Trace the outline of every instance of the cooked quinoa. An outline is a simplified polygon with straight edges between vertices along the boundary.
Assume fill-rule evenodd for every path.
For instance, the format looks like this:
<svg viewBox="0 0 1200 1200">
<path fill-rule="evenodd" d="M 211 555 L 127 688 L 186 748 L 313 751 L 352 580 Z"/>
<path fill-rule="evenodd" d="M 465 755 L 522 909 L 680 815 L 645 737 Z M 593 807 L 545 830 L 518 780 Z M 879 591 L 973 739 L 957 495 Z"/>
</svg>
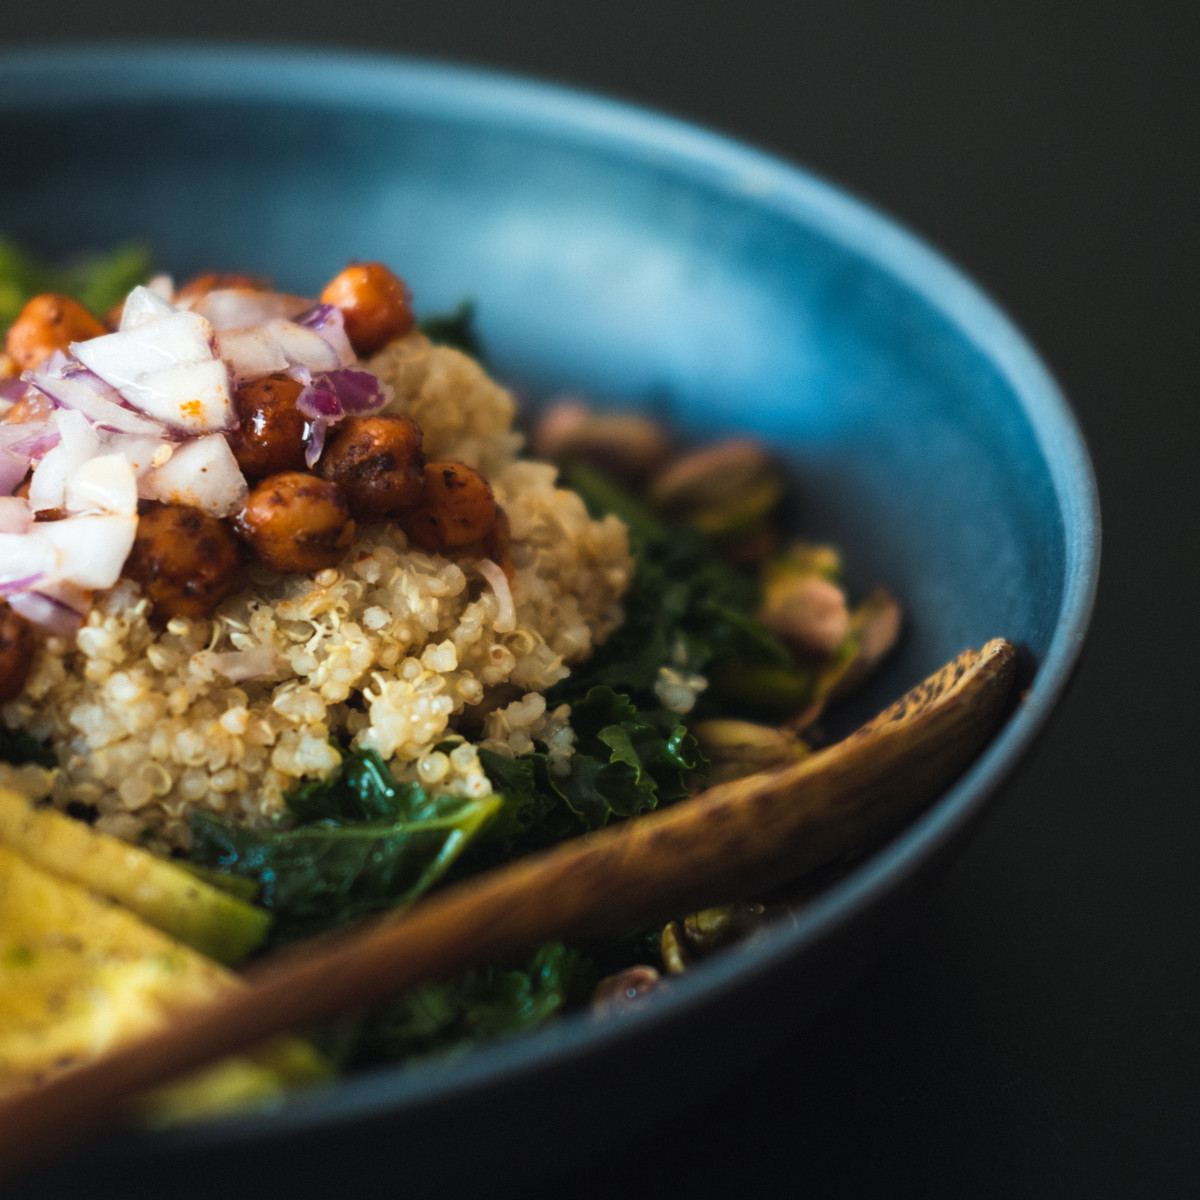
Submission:
<svg viewBox="0 0 1200 1200">
<path fill-rule="evenodd" d="M 287 820 L 284 795 L 301 780 L 326 777 L 340 763 L 334 737 L 381 754 L 398 781 L 419 780 L 431 789 L 479 796 L 492 790 L 475 751 L 478 744 L 515 756 L 539 746 L 560 762 L 572 753 L 566 707 L 549 712 L 542 694 L 616 627 L 633 568 L 624 524 L 612 516 L 593 521 L 578 496 L 557 486 L 555 467 L 520 459 L 513 398 L 470 358 L 414 332 L 381 352 L 369 365 L 395 392 L 391 410 L 411 416 L 422 428 L 429 457 L 464 462 L 485 474 L 511 523 L 512 611 L 497 594 L 492 563 L 435 555 L 411 548 L 397 524 L 365 525 L 339 565 L 311 575 L 278 575 L 258 565 L 245 568 L 245 587 L 204 619 L 172 618 L 164 627 L 150 620 L 150 604 L 129 579 L 102 593 L 75 639 L 45 638 L 23 693 L 1 710 L 5 722 L 51 742 L 61 763 L 51 797 L 61 808 L 78 801 L 96 809 L 99 829 L 164 848 L 189 848 L 189 813 L 203 808 L 261 827 Z"/>
</svg>

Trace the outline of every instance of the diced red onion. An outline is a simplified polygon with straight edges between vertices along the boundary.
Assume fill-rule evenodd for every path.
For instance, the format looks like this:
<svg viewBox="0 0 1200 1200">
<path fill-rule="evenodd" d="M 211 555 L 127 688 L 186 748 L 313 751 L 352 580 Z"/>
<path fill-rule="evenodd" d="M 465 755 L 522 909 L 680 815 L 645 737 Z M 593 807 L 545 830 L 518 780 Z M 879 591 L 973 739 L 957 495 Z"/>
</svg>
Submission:
<svg viewBox="0 0 1200 1200">
<path fill-rule="evenodd" d="M 27 372 L 25 378 L 60 407 L 81 412 L 98 426 L 122 432 L 150 434 L 161 433 L 163 426 L 157 421 L 126 406 L 119 392 L 80 363 L 67 364 L 61 373 Z"/>
<path fill-rule="evenodd" d="M 324 419 L 319 419 L 309 424 L 306 431 L 305 462 L 308 468 L 313 468 L 320 458 L 323 451 L 330 423 Z"/>
<path fill-rule="evenodd" d="M 29 462 L 27 458 L 15 454 L 0 446 L 0 496 L 9 497 L 21 483 L 28 472 Z"/>
<path fill-rule="evenodd" d="M 15 403 L 23 399 L 28 389 L 28 385 L 23 379 L 15 378 L 0 379 L 0 402 Z"/>
<path fill-rule="evenodd" d="M 59 443 L 61 435 L 55 422 L 51 420 L 13 424 L 0 423 L 0 449 L 6 450 L 24 460 L 28 465 L 28 460 L 41 457 L 50 449 Z"/>
<path fill-rule="evenodd" d="M 52 546 L 36 535 L 43 526 L 36 525 L 28 533 L 0 533 L 0 591 L 7 593 L 28 588 L 45 578 L 50 578 L 56 571 L 59 565 L 58 554 Z"/>
<path fill-rule="evenodd" d="M 504 571 L 499 565 L 489 558 L 480 558 L 476 564 L 480 572 L 491 586 L 495 595 L 498 606 L 497 616 L 493 626 L 494 630 L 499 633 L 513 632 L 516 627 L 516 612 L 507 577 Z"/>
<path fill-rule="evenodd" d="M 200 665 L 224 676 L 233 683 L 263 677 L 274 673 L 280 665 L 280 656 L 274 648 L 269 646 L 257 646 L 249 649 L 222 652 L 212 651 L 202 651 L 193 657 Z"/>
<path fill-rule="evenodd" d="M 325 374 L 324 378 L 335 393 L 347 414 L 360 415 L 375 413 L 387 406 L 392 398 L 391 388 L 370 371 L 352 368 L 332 371 Z"/>
<path fill-rule="evenodd" d="M 331 423 L 340 420 L 346 412 L 338 392 L 332 384 L 329 374 L 322 373 L 312 377 L 311 382 L 302 390 L 295 403 L 298 411 L 311 420 L 323 420 Z"/>
<path fill-rule="evenodd" d="M 344 316 L 341 310 L 334 305 L 318 304 L 307 312 L 295 318 L 296 324 L 311 329 L 322 337 L 338 356 L 338 366 L 343 367 L 349 366 L 357 361 L 357 357 L 344 328 Z"/>
<path fill-rule="evenodd" d="M 14 579 L 6 579 L 0 580 L 0 595 L 7 596 L 11 594 L 29 591 L 46 578 L 45 572 L 39 572 Z"/>
<path fill-rule="evenodd" d="M 82 625 L 85 615 L 57 598 L 38 591 L 28 591 L 9 596 L 8 603 L 18 614 L 52 634 L 68 637 L 73 636 Z"/>
<path fill-rule="evenodd" d="M 296 401 L 296 407 L 310 421 L 306 437 L 306 463 L 311 469 L 320 457 L 326 440 L 328 428 L 348 415 L 364 415 L 379 411 L 389 403 L 392 397 L 390 388 L 369 371 L 358 369 L 340 369 L 312 375 Z"/>
<path fill-rule="evenodd" d="M 33 524 L 33 513 L 29 502 L 23 498 L 12 496 L 0 496 L 0 533 L 15 534 L 25 534 Z"/>
</svg>

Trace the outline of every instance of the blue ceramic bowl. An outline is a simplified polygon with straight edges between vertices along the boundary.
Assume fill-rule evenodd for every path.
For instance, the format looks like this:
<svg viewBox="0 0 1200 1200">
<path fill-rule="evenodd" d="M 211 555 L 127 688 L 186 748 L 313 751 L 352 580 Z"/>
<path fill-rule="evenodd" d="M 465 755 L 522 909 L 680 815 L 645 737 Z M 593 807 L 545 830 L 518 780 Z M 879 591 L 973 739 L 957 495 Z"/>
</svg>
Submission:
<svg viewBox="0 0 1200 1200">
<path fill-rule="evenodd" d="M 957 270 L 886 218 L 797 168 L 676 121 L 559 88 L 426 63 L 335 54 L 192 46 L 148 49 L 56 49 L 0 55 L 0 228 L 53 257 L 141 236 L 177 276 L 213 267 L 266 273 L 286 288 L 310 292 L 351 258 L 386 260 L 403 273 L 427 313 L 472 297 L 496 371 L 532 396 L 570 387 L 622 406 L 655 406 L 687 432 L 748 431 L 769 439 L 795 468 L 804 528 L 843 547 L 855 588 L 885 582 L 902 600 L 910 621 L 903 648 L 857 703 L 862 714 L 877 708 L 965 647 L 1002 635 L 1024 647 L 1032 679 L 1018 710 L 972 769 L 905 833 L 818 898 L 791 926 L 706 963 L 640 1014 L 613 1024 L 570 1018 L 544 1034 L 488 1048 L 455 1063 L 365 1073 L 271 1115 L 165 1135 L 118 1135 L 28 1185 L 27 1195 L 212 1195 L 301 1177 L 349 1189 L 401 1164 L 406 1186 L 465 1187 L 478 1160 L 495 1177 L 555 1145 L 577 1149 L 591 1127 L 612 1136 L 614 1115 L 592 1122 L 603 1097 L 634 1089 L 643 1121 L 827 999 L 922 880 L 957 847 L 1046 722 L 1078 657 L 1091 610 L 1098 568 L 1098 506 L 1088 458 L 1071 414 L 1041 363 L 1011 323 Z M 703 1038 L 703 1057 L 677 1051 Z M 472 1156 L 458 1145 L 469 1128 Z"/>
</svg>

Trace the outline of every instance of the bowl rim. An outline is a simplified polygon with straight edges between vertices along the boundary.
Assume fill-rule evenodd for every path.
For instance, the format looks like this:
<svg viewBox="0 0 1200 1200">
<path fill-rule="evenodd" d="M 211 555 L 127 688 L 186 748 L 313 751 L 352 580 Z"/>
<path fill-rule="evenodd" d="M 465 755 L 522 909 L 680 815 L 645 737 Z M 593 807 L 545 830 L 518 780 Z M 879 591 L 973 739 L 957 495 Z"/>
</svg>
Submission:
<svg viewBox="0 0 1200 1200">
<path fill-rule="evenodd" d="M 491 1044 L 449 1063 L 380 1067 L 290 1100 L 281 1110 L 171 1131 L 122 1134 L 86 1151 L 91 1158 L 166 1153 L 191 1147 L 290 1136 L 307 1128 L 335 1126 L 386 1110 L 392 1114 L 598 1053 L 755 984 L 782 963 L 846 930 L 879 905 L 937 851 L 976 820 L 1009 772 L 1027 753 L 1061 697 L 1081 654 L 1095 601 L 1100 561 L 1100 509 L 1094 472 L 1077 422 L 1055 381 L 1024 336 L 992 300 L 955 265 L 898 221 L 798 164 L 684 120 L 590 91 L 508 72 L 412 56 L 313 47 L 191 40 L 34 45 L 0 50 L 0 111 L 41 110 L 87 100 L 235 100 L 405 112 L 542 135 L 613 152 L 703 185 L 742 194 L 870 261 L 942 315 L 990 362 L 1018 398 L 1051 479 L 1063 529 L 1065 576 L 1058 622 L 1031 686 L 1004 727 L 962 777 L 891 842 L 811 902 L 789 928 L 699 965 L 658 1001 L 621 1023 L 595 1024 L 582 1015 L 567 1018 L 532 1036 Z"/>
</svg>

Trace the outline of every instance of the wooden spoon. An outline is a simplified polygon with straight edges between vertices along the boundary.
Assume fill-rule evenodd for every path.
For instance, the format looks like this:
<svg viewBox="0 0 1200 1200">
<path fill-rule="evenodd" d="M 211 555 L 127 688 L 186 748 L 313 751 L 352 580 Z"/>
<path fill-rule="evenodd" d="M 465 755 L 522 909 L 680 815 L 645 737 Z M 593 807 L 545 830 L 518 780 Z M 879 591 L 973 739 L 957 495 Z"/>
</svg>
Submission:
<svg viewBox="0 0 1200 1200">
<path fill-rule="evenodd" d="M 437 892 L 400 914 L 377 919 L 347 933 L 318 938 L 275 956 L 247 975 L 245 987 L 214 1003 L 188 1011 L 160 1032 L 122 1047 L 30 1090 L 0 1100 L 0 1178 L 47 1158 L 52 1151 L 120 1120 L 127 1100 L 181 1073 L 285 1031 L 300 1029 L 385 999 L 418 982 L 548 940 L 617 931 L 794 878 L 893 828 L 947 786 L 973 758 L 1003 716 L 1014 676 L 1015 648 L 999 638 L 960 656 L 844 740 L 791 765 L 716 786 L 678 805 L 566 843 Z"/>
</svg>

